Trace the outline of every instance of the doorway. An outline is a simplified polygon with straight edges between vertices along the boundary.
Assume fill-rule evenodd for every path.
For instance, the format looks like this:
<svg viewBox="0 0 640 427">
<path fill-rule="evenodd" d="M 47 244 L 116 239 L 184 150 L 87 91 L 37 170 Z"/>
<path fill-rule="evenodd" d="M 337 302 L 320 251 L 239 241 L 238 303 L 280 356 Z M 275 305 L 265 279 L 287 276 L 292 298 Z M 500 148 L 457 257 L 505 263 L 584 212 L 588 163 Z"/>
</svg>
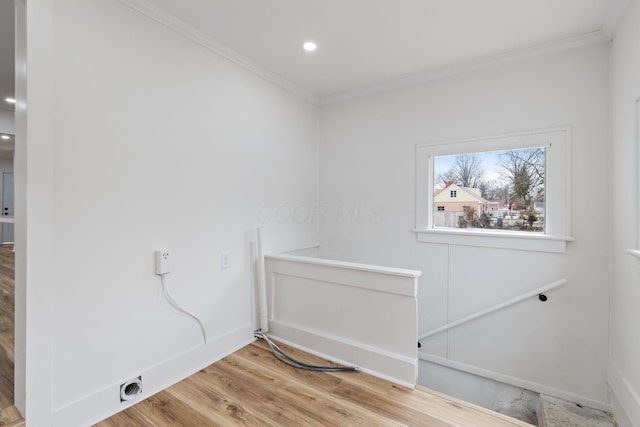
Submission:
<svg viewBox="0 0 640 427">
<path fill-rule="evenodd" d="M 0 218 L 2 238 L 0 248 L 0 410 L 4 410 L 14 405 L 15 338 L 15 261 L 13 248 L 14 234 L 14 225 L 13 221 L 14 207 L 13 152 L 4 148 L 11 148 L 15 137 L 0 131 L 1 135 L 9 136 L 9 138 L 2 138 L 0 145 L 0 169 L 2 176 L 1 196 L 2 200 L 2 214 Z"/>
<path fill-rule="evenodd" d="M 14 177 L 13 172 L 3 172 L 2 199 L 2 216 L 3 220 L 2 225 L 2 244 L 14 243 L 14 225 L 13 221 L 14 215 Z"/>
</svg>

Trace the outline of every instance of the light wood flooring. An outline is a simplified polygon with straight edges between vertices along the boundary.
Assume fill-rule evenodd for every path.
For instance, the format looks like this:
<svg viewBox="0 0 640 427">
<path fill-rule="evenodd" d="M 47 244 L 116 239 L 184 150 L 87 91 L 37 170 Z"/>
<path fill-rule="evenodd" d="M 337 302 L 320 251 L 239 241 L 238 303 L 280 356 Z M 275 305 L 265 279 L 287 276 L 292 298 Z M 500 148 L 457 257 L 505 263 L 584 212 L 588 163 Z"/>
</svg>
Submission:
<svg viewBox="0 0 640 427">
<path fill-rule="evenodd" d="M 13 404 L 14 392 L 14 318 L 15 308 L 14 263 L 13 245 L 0 245 L 0 426 L 23 426 L 24 424 L 19 413 Z"/>
<path fill-rule="evenodd" d="M 264 342 L 257 341 L 169 388 L 96 425 L 96 427 L 151 426 L 267 426 L 460 426 L 488 427 L 493 426 L 527 426 L 531 425 L 421 387 L 411 390 L 363 373 L 342 372 L 338 373 L 318 373 L 298 370 L 284 365 L 275 359 Z M 293 356 L 311 363 L 328 363 L 318 358 L 284 346 Z"/>
<path fill-rule="evenodd" d="M 11 245 L 0 245 L 0 409 L 8 407 L 13 404 L 14 361 L 14 301 L 15 297 L 14 284 L 14 255 Z"/>
<path fill-rule="evenodd" d="M 4 409 L 0 409 L 0 426 L 5 427 L 25 427 L 25 422 L 22 418 L 16 407 L 12 405 Z"/>
</svg>

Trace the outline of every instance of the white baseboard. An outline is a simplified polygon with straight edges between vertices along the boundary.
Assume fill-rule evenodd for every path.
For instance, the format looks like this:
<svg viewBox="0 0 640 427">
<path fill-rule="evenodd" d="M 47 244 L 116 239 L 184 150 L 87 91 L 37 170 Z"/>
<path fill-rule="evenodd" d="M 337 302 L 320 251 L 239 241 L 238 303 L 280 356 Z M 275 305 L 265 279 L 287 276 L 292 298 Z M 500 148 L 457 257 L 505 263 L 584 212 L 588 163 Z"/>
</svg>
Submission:
<svg viewBox="0 0 640 427">
<path fill-rule="evenodd" d="M 640 426 L 640 394 L 635 390 L 630 382 L 619 368 L 615 362 L 609 360 L 607 372 L 607 381 L 617 403 L 613 405 L 614 413 L 614 418 L 621 420 L 620 427 L 626 427 L 626 425 L 637 427 Z M 631 424 L 623 425 L 622 420 Z"/>
<path fill-rule="evenodd" d="M 510 376 L 505 374 L 451 360 L 438 356 L 431 355 L 424 352 L 419 352 L 419 359 L 422 360 L 473 374 L 479 376 L 539 393 L 545 394 L 581 404 L 588 407 L 609 412 L 611 411 L 611 406 L 608 402 L 604 402 L 559 389 L 535 382 Z"/>
<path fill-rule="evenodd" d="M 346 338 L 333 336 L 321 332 L 298 327 L 282 322 L 271 320 L 270 324 L 270 336 L 275 339 L 291 346 L 321 357 L 346 365 L 356 365 L 364 372 L 409 388 L 415 388 L 417 376 L 418 358 L 414 359 L 350 340 Z"/>
<path fill-rule="evenodd" d="M 253 332 L 253 325 L 247 324 L 230 332 L 212 339 L 205 345 L 200 346 L 142 371 L 143 392 L 138 400 L 127 402 L 120 402 L 119 387 L 127 378 L 106 387 L 63 407 L 55 408 L 52 412 L 52 419 L 49 425 L 63 427 L 81 425 L 92 425 L 132 405 L 161 391 L 232 353 L 254 341 Z"/>
</svg>

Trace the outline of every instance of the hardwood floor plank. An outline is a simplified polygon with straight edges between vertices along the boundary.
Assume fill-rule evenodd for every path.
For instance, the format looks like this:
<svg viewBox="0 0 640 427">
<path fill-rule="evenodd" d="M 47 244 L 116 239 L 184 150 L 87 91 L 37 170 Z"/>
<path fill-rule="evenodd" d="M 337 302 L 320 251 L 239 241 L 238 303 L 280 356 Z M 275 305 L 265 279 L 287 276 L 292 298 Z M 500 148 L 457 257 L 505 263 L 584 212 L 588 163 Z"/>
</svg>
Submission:
<svg viewBox="0 0 640 427">
<path fill-rule="evenodd" d="M 315 372 L 301 370 L 285 365 L 274 357 L 268 346 L 261 341 L 255 341 L 247 351 L 238 352 L 232 356 L 248 358 L 264 369 L 279 371 L 286 374 L 289 378 L 293 378 L 301 382 L 312 381 L 318 389 L 326 392 L 330 392 L 343 381 L 339 375 L 323 374 L 319 375 Z M 306 353 L 304 354 L 299 350 L 295 350 L 285 346 L 280 346 L 293 356 L 303 361 L 313 364 L 326 364 L 331 362 Z M 354 375 L 353 371 L 343 375 Z"/>
<path fill-rule="evenodd" d="M 376 414 L 361 408 L 359 404 L 348 402 L 340 396 L 336 396 L 332 393 L 338 385 L 346 381 L 352 381 L 360 387 L 369 385 L 377 391 L 380 400 L 385 400 L 385 395 L 392 388 L 392 383 L 369 375 L 351 372 L 320 373 L 314 372 L 306 372 L 304 382 L 294 379 L 288 381 L 281 387 L 277 388 L 276 392 L 286 397 L 295 410 L 309 410 L 323 414 L 320 425 L 406 425 L 406 423 L 397 423 L 387 417 L 381 417 Z M 265 359 L 259 359 L 258 363 L 246 357 L 244 352 L 239 352 L 224 359 L 238 360 L 235 366 L 245 371 L 259 369 L 261 365 L 268 368 L 272 362 L 264 362 L 273 358 L 272 354 L 259 344 L 254 344 L 263 349 Z M 310 363 L 327 364 L 326 360 L 314 356 L 297 354 L 296 356 Z M 426 414 L 423 422 L 430 422 L 426 425 L 451 425 Z M 284 371 L 296 370 L 281 364 L 280 369 Z M 290 377 L 289 372 L 282 372 L 285 379 Z M 293 350 L 282 346 L 289 353 L 293 354 Z M 275 372 L 270 372 L 271 376 L 277 376 Z M 325 393 L 318 393 L 320 387 Z"/>
<path fill-rule="evenodd" d="M 258 383 L 253 383 L 247 376 L 229 369 L 225 369 L 224 363 L 218 363 L 206 369 L 207 378 L 222 383 L 225 393 L 237 403 L 237 407 L 259 419 L 265 422 L 271 421 L 276 425 L 296 425 L 301 426 L 318 425 L 317 419 L 306 412 L 291 410 L 290 402 L 280 396 L 274 388 L 262 386 Z M 251 405 L 246 405 L 247 401 L 251 401 Z"/>
<path fill-rule="evenodd" d="M 296 409 L 301 408 L 321 415 L 322 422 L 321 425 L 350 426 L 368 426 L 375 425 L 398 426 L 404 425 L 371 412 L 357 404 L 348 402 L 333 394 L 327 394 L 319 393 L 313 386 L 299 383 L 295 381 L 291 381 L 278 390 L 278 393 L 287 398 Z"/>
<path fill-rule="evenodd" d="M 153 425 L 151 419 L 145 416 L 143 411 L 138 410 L 137 406 L 133 406 L 101 422 L 100 425 L 104 427 L 145 427 Z"/>
<path fill-rule="evenodd" d="M 205 372 L 213 368 L 217 369 L 227 367 L 232 370 L 234 375 L 240 374 L 244 374 L 249 380 L 261 385 L 263 387 L 273 389 L 278 388 L 291 379 L 291 376 L 286 374 L 279 369 L 269 369 L 271 370 L 260 369 L 261 365 L 257 364 L 251 359 L 242 356 L 242 354 L 236 353 L 223 358 L 220 362 L 204 369 Z"/>
<path fill-rule="evenodd" d="M 0 410 L 0 426 L 5 427 L 13 426 L 17 426 L 24 422 L 19 412 L 15 406 L 11 405 Z"/>
<path fill-rule="evenodd" d="M 164 391 L 147 398 L 144 402 L 144 407 L 135 407 L 135 412 L 140 412 L 141 418 L 151 420 L 149 425 L 160 427 L 190 427 L 211 426 L 209 422 L 203 415 L 189 407 L 186 403 L 173 397 L 170 393 Z"/>
<path fill-rule="evenodd" d="M 14 366 L 12 358 L 6 352 L 5 348 L 0 348 L 0 408 L 5 408 L 10 407 L 13 403 Z"/>
<path fill-rule="evenodd" d="M 191 407 L 206 416 L 212 426 L 243 425 L 258 425 L 273 426 L 277 425 L 267 422 L 261 422 L 262 417 L 258 414 L 250 407 L 245 409 L 243 405 L 243 398 L 237 399 L 233 396 L 223 391 L 219 385 L 208 376 L 198 374 L 171 387 L 167 391 L 177 398 L 181 399 Z"/>
<path fill-rule="evenodd" d="M 13 405 L 14 401 L 14 348 L 15 296 L 14 273 L 14 254 L 12 245 L 0 245 L 0 409 L 4 409 Z"/>
<path fill-rule="evenodd" d="M 261 371 L 260 365 L 256 365 L 253 361 L 234 354 L 224 359 L 225 364 L 216 364 L 230 370 L 229 374 L 242 377 L 249 382 L 271 394 L 271 398 L 261 404 L 271 416 L 277 415 L 274 420 L 280 422 L 284 421 L 282 413 L 296 412 L 304 415 L 309 421 L 310 425 L 371 425 L 372 417 L 356 405 L 350 405 L 334 397 L 329 393 L 319 393 L 313 382 L 301 382 L 293 378 L 285 372 L 281 373 L 270 371 L 269 376 L 275 379 L 269 382 L 261 382 L 260 377 L 256 378 L 255 373 Z M 327 375 L 321 373 L 311 373 L 313 377 L 320 379 Z"/>
<path fill-rule="evenodd" d="M 530 424 L 512 418 L 496 412 L 492 411 L 426 388 L 418 386 L 417 389 L 420 393 L 412 393 L 405 388 L 394 385 L 388 398 L 398 404 L 409 405 L 418 409 L 429 408 L 430 411 L 438 410 L 438 413 L 446 414 L 446 418 L 452 421 L 465 425 L 480 417 L 484 418 L 486 427 L 493 426 L 508 426 L 530 427 Z"/>
<path fill-rule="evenodd" d="M 455 425 L 429 413 L 424 413 L 417 410 L 413 407 L 397 405 L 393 402 L 389 402 L 384 393 L 376 393 L 364 388 L 358 387 L 353 384 L 346 383 L 335 389 L 334 394 L 349 402 L 355 403 L 373 413 L 406 425 L 423 425 L 443 427 L 449 427 Z"/>
</svg>

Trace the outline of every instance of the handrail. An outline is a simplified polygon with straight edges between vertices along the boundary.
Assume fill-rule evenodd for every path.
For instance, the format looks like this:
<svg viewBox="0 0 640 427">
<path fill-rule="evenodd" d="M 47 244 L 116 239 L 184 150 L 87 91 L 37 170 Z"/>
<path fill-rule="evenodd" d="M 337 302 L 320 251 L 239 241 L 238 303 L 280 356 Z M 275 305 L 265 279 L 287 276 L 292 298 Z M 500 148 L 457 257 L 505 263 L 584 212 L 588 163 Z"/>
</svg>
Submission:
<svg viewBox="0 0 640 427">
<path fill-rule="evenodd" d="M 512 299 L 458 320 L 444 325 L 433 330 L 418 336 L 418 342 L 428 337 L 439 333 L 489 314 L 525 300 L 544 293 L 561 286 L 567 283 L 566 279 L 561 279 L 545 286 L 531 291 L 518 297 Z"/>
<path fill-rule="evenodd" d="M 311 257 L 287 254 L 265 254 L 264 257 L 266 258 L 289 261 L 295 261 L 309 264 L 313 264 L 353 270 L 365 271 L 396 276 L 401 276 L 413 278 L 417 278 L 422 275 L 422 271 L 383 266 L 350 262 L 323 258 Z"/>
<path fill-rule="evenodd" d="M 636 249 L 627 249 L 627 252 L 632 255 L 636 257 L 640 258 L 640 250 Z"/>
</svg>

